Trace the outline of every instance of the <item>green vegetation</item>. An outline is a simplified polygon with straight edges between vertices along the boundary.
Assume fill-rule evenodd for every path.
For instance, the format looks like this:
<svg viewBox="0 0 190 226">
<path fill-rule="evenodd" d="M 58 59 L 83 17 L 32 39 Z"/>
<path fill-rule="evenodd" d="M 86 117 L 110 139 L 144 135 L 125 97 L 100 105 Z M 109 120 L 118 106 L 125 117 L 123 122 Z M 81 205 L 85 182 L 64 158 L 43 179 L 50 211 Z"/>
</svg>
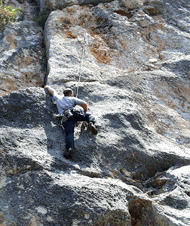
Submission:
<svg viewBox="0 0 190 226">
<path fill-rule="evenodd" d="M 36 21 L 40 26 L 44 27 L 45 25 L 45 23 L 49 15 L 49 11 L 44 11 L 40 12 L 39 16 L 33 20 Z"/>
<path fill-rule="evenodd" d="M 0 3 L 0 27 L 3 26 L 9 22 L 9 21 L 14 22 L 16 19 L 18 14 L 21 10 L 21 8 L 14 9 L 13 7 L 9 6 L 5 6 L 1 0 Z"/>
</svg>

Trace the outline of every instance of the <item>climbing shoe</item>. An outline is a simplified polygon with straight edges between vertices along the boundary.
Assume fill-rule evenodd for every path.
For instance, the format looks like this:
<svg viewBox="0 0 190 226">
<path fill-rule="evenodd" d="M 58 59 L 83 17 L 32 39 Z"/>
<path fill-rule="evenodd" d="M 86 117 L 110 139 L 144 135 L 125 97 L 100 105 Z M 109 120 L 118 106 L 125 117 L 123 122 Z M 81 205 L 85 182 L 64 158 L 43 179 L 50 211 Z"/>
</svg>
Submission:
<svg viewBox="0 0 190 226">
<path fill-rule="evenodd" d="M 94 122 L 89 122 L 89 127 L 92 132 L 92 133 L 96 135 L 98 131 L 96 125 L 92 123 Z"/>
<path fill-rule="evenodd" d="M 66 151 L 64 154 L 64 157 L 67 159 L 71 159 L 72 157 L 72 153 L 73 155 L 76 150 L 73 146 L 72 148 L 70 148 L 67 150 Z"/>
<path fill-rule="evenodd" d="M 70 159 L 72 157 L 71 152 L 72 152 L 72 148 L 68 148 L 70 149 L 66 150 L 65 154 L 64 152 L 64 156 L 66 159 Z"/>
</svg>

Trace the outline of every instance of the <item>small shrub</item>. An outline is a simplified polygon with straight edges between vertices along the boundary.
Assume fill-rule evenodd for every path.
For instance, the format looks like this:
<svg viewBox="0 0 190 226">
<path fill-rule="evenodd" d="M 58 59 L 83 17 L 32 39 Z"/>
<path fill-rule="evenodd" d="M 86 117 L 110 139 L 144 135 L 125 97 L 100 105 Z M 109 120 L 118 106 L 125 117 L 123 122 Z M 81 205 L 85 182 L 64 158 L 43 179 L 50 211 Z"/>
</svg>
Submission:
<svg viewBox="0 0 190 226">
<path fill-rule="evenodd" d="M 5 6 L 1 0 L 0 3 L 0 27 L 1 27 L 7 24 L 9 21 L 12 22 L 16 21 L 18 13 L 21 11 L 21 8 L 14 9 L 13 7 L 9 6 Z"/>
<path fill-rule="evenodd" d="M 45 23 L 49 15 L 49 11 L 43 11 L 39 13 L 38 17 L 33 20 L 36 21 L 40 26 L 44 27 L 45 25 Z"/>
</svg>

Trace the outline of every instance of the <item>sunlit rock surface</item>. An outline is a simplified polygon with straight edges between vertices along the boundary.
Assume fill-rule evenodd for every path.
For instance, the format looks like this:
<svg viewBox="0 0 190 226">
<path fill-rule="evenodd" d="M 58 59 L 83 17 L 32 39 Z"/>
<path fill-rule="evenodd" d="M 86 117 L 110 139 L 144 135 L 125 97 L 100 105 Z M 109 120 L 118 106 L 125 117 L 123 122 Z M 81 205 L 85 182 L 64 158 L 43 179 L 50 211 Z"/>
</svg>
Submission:
<svg viewBox="0 0 190 226">
<path fill-rule="evenodd" d="M 75 95 L 89 103 L 89 110 L 97 117 L 98 135 L 94 136 L 83 122 L 77 125 L 75 131 L 75 145 L 77 150 L 70 161 L 63 157 L 64 149 L 64 132 L 60 125 L 59 120 L 53 117 L 57 110 L 49 93 L 41 87 L 21 89 L 0 97 L 0 123 L 1 127 L 0 138 L 1 171 L 0 190 L 1 201 L 0 224 L 5 225 L 94 225 L 145 226 L 178 225 L 183 226 L 190 225 L 190 187 L 189 174 L 190 152 L 190 102 L 189 97 L 190 91 L 189 40 L 189 1 L 177 2 L 168 1 L 103 1 L 98 5 L 96 1 L 66 2 L 49 2 L 48 6 L 52 11 L 49 16 L 44 29 L 44 40 L 46 48 L 47 66 L 47 75 L 43 74 L 46 82 L 61 94 L 65 87 L 73 88 Z"/>
<path fill-rule="evenodd" d="M 22 7 L 22 12 L 20 21 L 14 23 L 10 23 L 5 26 L 0 26 L 0 77 L 1 81 L 0 86 L 0 96 L 7 94 L 12 91 L 17 90 L 23 88 L 37 86 L 43 86 L 46 74 L 46 60 L 44 44 L 43 39 L 43 29 L 33 20 L 36 16 L 36 6 L 23 1 L 19 3 L 17 1 L 5 2 L 10 6 L 17 8 Z"/>
</svg>

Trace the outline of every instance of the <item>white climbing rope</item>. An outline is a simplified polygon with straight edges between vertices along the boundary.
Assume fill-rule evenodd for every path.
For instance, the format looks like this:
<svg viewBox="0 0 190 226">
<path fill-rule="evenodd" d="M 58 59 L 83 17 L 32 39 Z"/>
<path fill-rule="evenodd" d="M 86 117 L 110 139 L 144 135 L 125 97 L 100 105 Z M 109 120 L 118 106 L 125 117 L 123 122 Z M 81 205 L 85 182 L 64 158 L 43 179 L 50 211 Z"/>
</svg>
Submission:
<svg viewBox="0 0 190 226">
<path fill-rule="evenodd" d="M 79 88 L 79 84 L 81 80 L 81 75 L 83 63 L 84 58 L 85 54 L 85 50 L 87 47 L 88 42 L 87 37 L 88 39 L 87 32 L 85 32 L 84 36 L 83 34 L 84 38 L 82 45 L 82 54 L 80 66 L 78 72 L 78 79 L 79 77 L 77 84 L 76 98 L 77 96 L 78 98 Z"/>
</svg>

